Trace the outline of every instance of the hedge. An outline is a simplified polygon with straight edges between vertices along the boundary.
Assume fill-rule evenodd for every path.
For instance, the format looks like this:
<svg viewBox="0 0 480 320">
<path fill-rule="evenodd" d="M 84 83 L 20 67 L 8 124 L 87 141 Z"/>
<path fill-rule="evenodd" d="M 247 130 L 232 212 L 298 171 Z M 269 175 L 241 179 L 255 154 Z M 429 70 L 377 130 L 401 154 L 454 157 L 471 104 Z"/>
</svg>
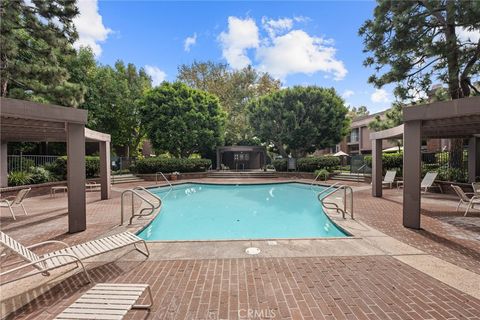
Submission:
<svg viewBox="0 0 480 320">
<path fill-rule="evenodd" d="M 297 170 L 303 172 L 314 172 L 317 170 L 323 169 L 331 171 L 340 165 L 340 161 L 338 157 L 328 156 L 323 156 L 319 157 L 313 157 L 301 158 L 297 159 Z M 287 171 L 287 159 L 277 159 L 272 161 L 273 166 L 275 167 L 276 171 Z"/>
<path fill-rule="evenodd" d="M 45 167 L 54 174 L 61 179 L 66 179 L 67 173 L 67 156 L 63 156 L 58 158 L 51 164 Z M 85 156 L 86 168 L 86 177 L 91 178 L 95 177 L 99 175 L 100 167 L 100 160 L 98 156 Z"/>
<path fill-rule="evenodd" d="M 272 161 L 272 164 L 276 171 L 287 171 L 287 159 L 276 159 Z"/>
<path fill-rule="evenodd" d="M 305 172 L 314 172 L 317 170 L 323 169 L 327 170 L 331 172 L 340 165 L 340 160 L 338 157 L 328 156 L 323 156 L 319 157 L 313 157 L 301 158 L 297 160 L 297 167 L 298 171 Z"/>
<path fill-rule="evenodd" d="M 394 169 L 402 168 L 403 166 L 403 153 L 383 153 L 382 156 L 382 165 L 383 169 L 387 170 Z M 372 166 L 372 156 L 365 156 L 364 159 L 365 163 L 370 167 Z"/>
<path fill-rule="evenodd" d="M 164 158 L 152 157 L 138 160 L 135 165 L 131 169 L 131 171 L 141 174 L 150 174 L 158 172 L 199 172 L 206 171 L 211 165 L 211 159 L 179 158 Z"/>
</svg>

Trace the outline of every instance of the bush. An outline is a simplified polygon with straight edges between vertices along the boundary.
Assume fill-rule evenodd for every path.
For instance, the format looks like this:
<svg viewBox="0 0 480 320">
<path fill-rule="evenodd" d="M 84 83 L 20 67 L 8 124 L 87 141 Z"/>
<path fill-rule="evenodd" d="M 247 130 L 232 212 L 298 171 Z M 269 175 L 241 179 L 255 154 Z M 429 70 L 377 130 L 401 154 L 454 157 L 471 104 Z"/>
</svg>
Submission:
<svg viewBox="0 0 480 320">
<path fill-rule="evenodd" d="M 42 167 L 31 167 L 29 171 L 30 174 L 31 172 L 31 183 L 34 184 L 44 183 L 47 182 L 54 181 L 55 179 L 51 173 L 51 172 Z"/>
<path fill-rule="evenodd" d="M 54 163 L 47 167 L 52 173 L 62 180 L 66 179 L 67 173 L 67 157 L 63 156 L 56 159 Z M 86 177 L 91 178 L 95 177 L 99 175 L 100 166 L 100 162 L 99 157 L 95 156 L 85 156 L 86 168 Z"/>
<path fill-rule="evenodd" d="M 298 171 L 307 172 L 313 172 L 320 169 L 324 169 L 330 172 L 332 171 L 340 165 L 340 160 L 338 157 L 328 156 L 323 156 L 319 157 L 313 157 L 301 158 L 297 160 L 297 167 Z"/>
<path fill-rule="evenodd" d="M 211 160 L 207 159 L 187 158 L 162 158 L 152 157 L 143 159 L 137 161 L 134 167 L 130 169 L 135 171 L 134 172 L 142 174 L 150 174 L 158 172 L 199 172 L 206 171 L 211 164 Z"/>
<path fill-rule="evenodd" d="M 315 177 L 317 177 L 317 176 L 321 179 L 325 181 L 329 178 L 330 174 L 328 170 L 325 169 L 315 170 Z"/>
<path fill-rule="evenodd" d="M 402 168 L 403 166 L 403 153 L 383 153 L 382 156 L 382 165 L 385 170 L 395 169 Z M 372 156 L 365 156 L 364 159 L 365 163 L 370 167 L 372 166 Z"/>
<path fill-rule="evenodd" d="M 276 171 L 287 171 L 287 159 L 276 159 L 272 161 L 272 164 Z"/>
<path fill-rule="evenodd" d="M 16 159 L 9 164 L 9 167 L 11 171 L 20 172 L 22 171 L 27 172 L 30 168 L 35 166 L 35 162 L 33 160 L 26 158 L 22 158 L 21 163 L 20 162 L 18 159 Z"/>
<path fill-rule="evenodd" d="M 461 182 L 466 182 L 468 181 L 468 177 L 466 172 L 459 168 L 440 168 L 440 170 L 438 170 L 438 175 L 437 179 L 444 181 Z"/>
<path fill-rule="evenodd" d="M 31 180 L 32 176 L 29 172 L 23 171 L 13 171 L 8 174 L 8 185 L 11 186 L 16 186 L 27 185 L 31 183 Z"/>
</svg>

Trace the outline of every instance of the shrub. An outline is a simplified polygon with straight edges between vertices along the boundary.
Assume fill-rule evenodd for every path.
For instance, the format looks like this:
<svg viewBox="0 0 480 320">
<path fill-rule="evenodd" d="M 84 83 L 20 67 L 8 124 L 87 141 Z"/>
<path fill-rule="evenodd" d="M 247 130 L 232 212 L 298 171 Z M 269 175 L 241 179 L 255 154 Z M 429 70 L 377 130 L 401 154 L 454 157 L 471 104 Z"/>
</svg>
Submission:
<svg viewBox="0 0 480 320">
<path fill-rule="evenodd" d="M 272 161 L 272 164 L 276 171 L 287 171 L 287 159 L 276 159 Z"/>
<path fill-rule="evenodd" d="M 297 160 L 297 170 L 304 172 L 314 172 L 315 170 L 324 169 L 330 172 L 332 171 L 340 165 L 340 160 L 338 157 L 328 156 L 322 156 L 320 157 L 313 157 L 301 158 Z"/>
<path fill-rule="evenodd" d="M 16 186 L 27 185 L 31 183 L 31 180 L 32 176 L 29 172 L 23 171 L 13 171 L 8 174 L 8 185 L 11 186 Z"/>
<path fill-rule="evenodd" d="M 382 156 L 382 165 L 385 170 L 395 169 L 402 168 L 403 166 L 403 153 L 383 153 Z M 364 159 L 365 163 L 370 167 L 372 166 L 372 156 L 365 156 Z"/>
<path fill-rule="evenodd" d="M 325 181 L 329 178 L 330 174 L 328 170 L 324 169 L 319 169 L 321 170 L 316 170 L 315 173 L 316 178 L 318 174 L 318 176 L 319 178 Z"/>
<path fill-rule="evenodd" d="M 31 174 L 31 182 L 32 184 L 36 184 L 48 182 L 56 180 L 55 179 L 51 172 L 42 167 L 31 167 L 29 171 Z"/>
<path fill-rule="evenodd" d="M 158 172 L 199 172 L 206 171 L 211 164 L 211 159 L 183 158 L 162 158 L 153 157 L 149 158 L 138 160 L 134 167 L 130 168 L 137 173 L 144 174 L 150 174 Z"/>
<path fill-rule="evenodd" d="M 467 173 L 462 170 L 463 169 L 457 168 L 440 168 L 440 170 L 438 170 L 438 177 L 437 177 L 439 180 L 457 182 L 467 182 L 468 180 Z"/>
<path fill-rule="evenodd" d="M 66 179 L 67 173 L 67 157 L 63 156 L 56 159 L 54 163 L 49 166 L 48 165 L 48 169 L 60 179 Z M 92 178 L 99 175 L 100 166 L 100 162 L 99 157 L 95 156 L 85 156 L 86 168 L 86 178 Z"/>
<path fill-rule="evenodd" d="M 9 164 L 9 167 L 11 171 L 19 172 L 23 171 L 27 172 L 30 168 L 35 166 L 35 162 L 33 160 L 26 158 L 21 158 L 21 164 L 19 159 L 16 159 Z"/>
</svg>

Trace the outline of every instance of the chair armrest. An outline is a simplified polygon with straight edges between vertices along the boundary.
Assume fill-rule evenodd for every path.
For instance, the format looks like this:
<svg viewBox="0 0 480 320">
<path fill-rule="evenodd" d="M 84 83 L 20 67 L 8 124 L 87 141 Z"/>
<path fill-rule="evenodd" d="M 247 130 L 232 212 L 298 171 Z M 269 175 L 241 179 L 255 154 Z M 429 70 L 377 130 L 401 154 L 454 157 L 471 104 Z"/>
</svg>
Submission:
<svg viewBox="0 0 480 320">
<path fill-rule="evenodd" d="M 53 240 L 49 240 L 51 241 L 46 241 L 42 242 L 29 246 L 25 247 L 28 249 L 31 249 L 39 247 L 44 245 L 55 244 L 60 244 L 66 248 L 67 248 L 70 246 L 66 243 L 61 241 Z"/>
</svg>

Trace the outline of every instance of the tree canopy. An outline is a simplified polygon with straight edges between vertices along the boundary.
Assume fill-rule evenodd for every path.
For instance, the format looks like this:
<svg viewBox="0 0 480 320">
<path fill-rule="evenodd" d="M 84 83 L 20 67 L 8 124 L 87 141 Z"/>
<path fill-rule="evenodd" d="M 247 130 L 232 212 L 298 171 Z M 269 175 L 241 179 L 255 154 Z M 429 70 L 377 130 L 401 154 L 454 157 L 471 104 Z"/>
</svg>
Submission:
<svg viewBox="0 0 480 320">
<path fill-rule="evenodd" d="M 69 80 L 69 74 L 65 66 L 65 60 L 76 53 L 72 45 L 78 37 L 73 24 L 73 18 L 79 13 L 74 0 L 31 1 L 5 0 L 0 3 L 0 46 L 2 50 L 0 57 L 1 66 L 0 71 L 0 88 L 1 96 L 76 107 L 82 103 L 85 88 Z"/>
<path fill-rule="evenodd" d="M 219 98 L 221 106 L 227 114 L 227 122 L 225 134 L 225 140 L 226 144 L 237 144 L 252 143 L 253 134 L 248 121 L 248 105 L 250 101 L 263 95 L 279 90 L 281 85 L 279 81 L 274 79 L 268 73 L 261 73 L 257 71 L 250 66 L 240 70 L 230 70 L 226 64 L 210 62 L 199 62 L 195 61 L 190 65 L 181 65 L 178 69 L 178 80 L 185 83 L 190 87 L 206 91 L 215 95 Z"/>
<path fill-rule="evenodd" d="M 403 99 L 417 99 L 423 93 L 427 92 L 433 81 L 440 81 L 447 84 L 451 100 L 470 96 L 472 92 L 480 93 L 473 84 L 472 78 L 478 78 L 480 71 L 480 40 L 475 40 L 469 35 L 469 31 L 480 30 L 480 1 L 445 0 L 396 1 L 388 0 L 379 0 L 374 12 L 374 18 L 365 22 L 358 32 L 364 39 L 364 51 L 371 55 L 363 62 L 367 66 L 375 66 L 375 74 L 369 78 L 369 82 L 379 87 L 389 83 L 397 84 L 395 91 L 396 95 Z"/>
<path fill-rule="evenodd" d="M 333 88 L 328 89 L 313 86 L 305 87 L 296 86 L 272 93 L 259 98 L 251 103 L 249 107 L 250 113 L 249 119 L 256 135 L 265 142 L 273 144 L 283 157 L 287 157 L 289 152 L 295 157 L 301 157 L 310 152 L 335 145 L 344 137 L 348 130 L 350 120 L 346 117 L 348 110 L 342 99 Z"/>
<path fill-rule="evenodd" d="M 221 108 L 217 97 L 207 92 L 191 88 L 180 82 L 171 83 L 165 82 L 159 86 L 147 92 L 141 102 L 141 116 L 148 136 L 154 148 L 161 152 L 168 152 L 176 157 L 187 157 L 195 153 L 206 154 L 216 146 L 223 143 L 225 115 Z"/>
</svg>

